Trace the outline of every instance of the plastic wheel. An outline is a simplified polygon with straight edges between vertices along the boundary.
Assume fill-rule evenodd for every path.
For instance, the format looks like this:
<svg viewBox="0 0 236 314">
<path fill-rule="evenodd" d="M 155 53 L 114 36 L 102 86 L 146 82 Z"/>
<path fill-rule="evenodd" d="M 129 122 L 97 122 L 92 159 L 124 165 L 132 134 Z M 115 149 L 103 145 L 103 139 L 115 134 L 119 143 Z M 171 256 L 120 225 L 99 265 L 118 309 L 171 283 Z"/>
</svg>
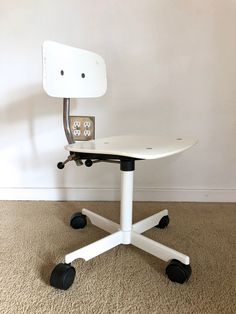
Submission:
<svg viewBox="0 0 236 314">
<path fill-rule="evenodd" d="M 50 281 L 50 285 L 54 287 L 62 290 L 66 290 L 73 284 L 76 272 L 74 267 L 68 264 L 61 263 L 57 265 L 56 265 L 51 274 Z"/>
<path fill-rule="evenodd" d="M 76 212 L 78 213 L 73 214 L 71 218 L 70 223 L 71 227 L 75 229 L 80 229 L 84 228 L 87 224 L 87 220 L 85 215 L 84 215 L 80 212 Z"/>
<path fill-rule="evenodd" d="M 159 222 L 158 226 L 157 224 L 156 227 L 156 228 L 163 229 L 167 227 L 169 223 L 170 220 L 168 215 L 164 216 L 163 216 Z"/>
<path fill-rule="evenodd" d="M 176 282 L 182 284 L 187 281 L 190 277 L 192 272 L 191 267 L 190 265 L 186 265 L 179 261 L 174 259 L 175 260 L 172 260 L 166 268 L 166 273 L 168 277 L 171 281 Z"/>
</svg>

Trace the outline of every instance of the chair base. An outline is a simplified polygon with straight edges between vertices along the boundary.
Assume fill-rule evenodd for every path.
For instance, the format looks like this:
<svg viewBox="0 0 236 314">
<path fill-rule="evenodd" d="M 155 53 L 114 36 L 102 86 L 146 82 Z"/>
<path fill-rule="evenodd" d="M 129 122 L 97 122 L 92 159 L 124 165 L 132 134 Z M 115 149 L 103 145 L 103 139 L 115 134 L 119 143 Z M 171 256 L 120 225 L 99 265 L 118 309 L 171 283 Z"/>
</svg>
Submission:
<svg viewBox="0 0 236 314">
<path fill-rule="evenodd" d="M 142 235 L 142 233 L 156 226 L 160 228 L 167 226 L 169 221 L 168 216 L 168 210 L 166 209 L 132 225 L 133 197 L 133 174 L 134 170 L 127 161 L 127 167 L 125 167 L 125 160 L 121 169 L 121 191 L 120 214 L 120 225 L 87 209 L 82 209 L 82 213 L 77 213 L 72 216 L 71 226 L 74 228 L 82 228 L 86 226 L 86 216 L 90 219 L 91 223 L 111 234 L 102 239 L 70 253 L 65 256 L 65 264 L 60 264 L 55 267 L 51 275 L 51 285 L 60 289 L 68 289 L 73 282 L 75 273 L 74 269 L 70 264 L 75 260 L 80 258 L 87 261 L 121 244 L 126 245 L 130 244 L 167 262 L 171 260 L 171 264 L 167 266 L 166 273 L 170 280 L 181 283 L 185 282 L 191 276 L 191 270 L 189 257 L 160 243 L 146 237 Z"/>
<path fill-rule="evenodd" d="M 111 234 L 104 238 L 70 253 L 65 256 L 65 263 L 69 264 L 75 260 L 80 258 L 86 261 L 91 259 L 121 244 L 127 245 L 131 244 L 167 262 L 174 259 L 179 261 L 186 265 L 189 265 L 190 261 L 189 257 L 160 243 L 146 237 L 140 234 L 158 225 L 161 218 L 168 215 L 168 210 L 166 209 L 160 212 L 142 220 L 132 225 L 132 227 L 130 231 L 121 230 L 120 225 L 112 221 L 86 209 L 82 209 L 82 214 L 87 216 L 94 225 Z"/>
</svg>

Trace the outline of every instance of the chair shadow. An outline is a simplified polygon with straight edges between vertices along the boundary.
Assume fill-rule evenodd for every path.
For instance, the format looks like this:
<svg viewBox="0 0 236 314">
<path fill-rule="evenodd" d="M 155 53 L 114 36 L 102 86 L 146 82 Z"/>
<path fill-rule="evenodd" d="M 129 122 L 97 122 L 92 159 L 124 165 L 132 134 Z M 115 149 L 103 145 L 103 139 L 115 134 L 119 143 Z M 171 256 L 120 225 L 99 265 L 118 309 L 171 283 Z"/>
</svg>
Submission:
<svg viewBox="0 0 236 314">
<path fill-rule="evenodd" d="M 18 90 L 12 91 L 10 97 L 6 98 L 5 103 L 1 105 L 0 112 L 1 138 L 0 147 L 2 160 L 8 162 L 8 155 L 13 154 L 13 161 L 15 157 L 21 171 L 32 171 L 37 170 L 38 172 L 40 168 L 44 169 L 46 165 L 52 164 L 52 167 L 55 167 L 55 181 L 57 186 L 64 187 L 65 177 L 64 179 L 65 174 L 62 172 L 58 175 L 59 171 L 56 167 L 57 162 L 64 159 L 67 155 L 64 151 L 63 146 L 67 143 L 66 140 L 63 129 L 62 106 L 62 100 L 57 98 L 53 98 L 46 95 L 42 89 L 41 84 L 35 84 Z M 54 150 L 53 154 L 48 153 L 46 149 L 42 149 L 42 143 L 45 137 L 45 145 L 51 146 L 47 142 L 47 136 L 51 130 L 49 122 L 50 117 L 55 123 L 55 119 L 60 119 L 60 123 L 58 127 L 62 141 L 61 149 L 58 146 L 58 152 Z M 21 148 L 21 144 L 27 146 L 27 152 L 24 154 L 17 154 L 17 150 Z M 61 198 L 67 199 L 67 197 L 65 189 L 59 189 L 58 192 Z M 55 160 L 55 154 L 59 156 L 57 160 Z M 76 105 L 72 102 L 72 106 Z"/>
</svg>

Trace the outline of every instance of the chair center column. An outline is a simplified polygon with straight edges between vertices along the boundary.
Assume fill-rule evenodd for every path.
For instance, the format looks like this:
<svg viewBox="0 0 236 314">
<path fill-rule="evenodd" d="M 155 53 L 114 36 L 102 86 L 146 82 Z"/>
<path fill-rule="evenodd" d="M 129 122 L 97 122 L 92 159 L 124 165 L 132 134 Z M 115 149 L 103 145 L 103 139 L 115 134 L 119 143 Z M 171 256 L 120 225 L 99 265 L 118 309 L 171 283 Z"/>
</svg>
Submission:
<svg viewBox="0 0 236 314">
<path fill-rule="evenodd" d="M 123 233 L 123 243 L 126 244 L 130 244 L 131 242 L 132 219 L 133 201 L 133 184 L 134 164 L 134 160 L 122 160 L 121 163 L 121 190 L 120 213 L 120 229 Z"/>
</svg>

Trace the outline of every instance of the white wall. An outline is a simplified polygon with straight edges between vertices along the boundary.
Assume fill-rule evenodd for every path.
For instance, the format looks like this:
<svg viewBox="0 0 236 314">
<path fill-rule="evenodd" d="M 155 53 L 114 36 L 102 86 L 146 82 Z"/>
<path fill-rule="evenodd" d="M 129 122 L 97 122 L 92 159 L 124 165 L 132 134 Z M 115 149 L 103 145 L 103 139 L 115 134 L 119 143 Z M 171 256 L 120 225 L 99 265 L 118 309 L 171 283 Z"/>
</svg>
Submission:
<svg viewBox="0 0 236 314">
<path fill-rule="evenodd" d="M 62 171 L 57 170 L 56 163 L 66 157 L 63 147 L 66 142 L 62 126 L 62 104 L 44 94 L 41 82 L 41 45 L 44 40 L 49 39 L 97 52 L 106 59 L 108 72 L 108 93 L 100 99 L 81 100 L 73 103 L 72 113 L 96 116 L 97 137 L 130 133 L 141 133 L 143 127 L 146 133 L 166 133 L 178 136 L 190 135 L 199 137 L 199 144 L 186 152 L 163 160 L 137 163 L 135 181 L 135 200 L 150 200 L 236 201 L 236 0 L 111 0 L 62 0 L 40 1 L 20 0 L 0 0 L 0 165 L 0 199 L 117 199 L 119 195 L 119 166 L 100 163 L 90 169 L 83 167 L 76 168 L 72 163 Z"/>
</svg>

